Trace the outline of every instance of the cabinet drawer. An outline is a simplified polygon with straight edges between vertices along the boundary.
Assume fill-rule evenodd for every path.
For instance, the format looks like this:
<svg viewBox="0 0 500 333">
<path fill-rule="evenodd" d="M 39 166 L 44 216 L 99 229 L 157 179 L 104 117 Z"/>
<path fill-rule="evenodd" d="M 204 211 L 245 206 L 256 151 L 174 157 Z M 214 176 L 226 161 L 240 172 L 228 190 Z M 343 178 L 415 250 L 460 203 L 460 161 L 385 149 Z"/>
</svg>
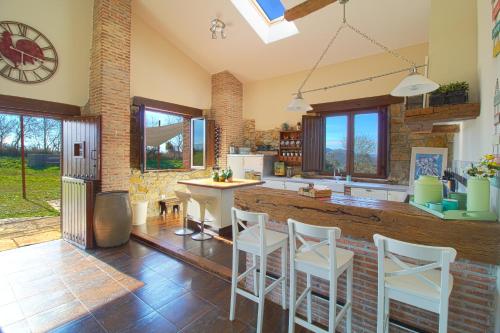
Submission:
<svg viewBox="0 0 500 333">
<path fill-rule="evenodd" d="M 389 201 L 402 202 L 406 199 L 407 195 L 407 193 L 406 192 L 398 191 L 388 191 L 388 199 Z"/>
<path fill-rule="evenodd" d="M 387 200 L 387 191 L 383 190 L 378 190 L 359 188 L 351 188 L 351 196 L 363 198 L 377 199 L 380 200 Z"/>
</svg>

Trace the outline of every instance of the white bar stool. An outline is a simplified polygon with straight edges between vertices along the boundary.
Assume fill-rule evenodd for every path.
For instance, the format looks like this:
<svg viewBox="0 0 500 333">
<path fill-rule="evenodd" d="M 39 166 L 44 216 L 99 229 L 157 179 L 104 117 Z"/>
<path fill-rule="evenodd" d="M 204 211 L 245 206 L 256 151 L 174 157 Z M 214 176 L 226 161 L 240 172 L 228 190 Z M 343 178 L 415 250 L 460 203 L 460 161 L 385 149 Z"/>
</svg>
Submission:
<svg viewBox="0 0 500 333">
<path fill-rule="evenodd" d="M 378 278 L 377 333 L 389 332 L 389 304 L 392 299 L 439 314 L 439 333 L 447 333 L 448 309 L 448 301 L 453 285 L 453 277 L 449 272 L 450 263 L 454 261 L 457 253 L 454 248 L 419 245 L 396 240 L 376 234 L 374 234 L 374 242 L 378 249 Z M 428 262 L 427 264 L 417 265 L 404 262 L 393 254 Z"/>
<path fill-rule="evenodd" d="M 194 233 L 194 231 L 188 228 L 187 225 L 187 215 L 188 203 L 191 198 L 191 194 L 187 192 L 179 191 L 174 191 L 176 196 L 179 200 L 182 206 L 182 216 L 183 226 L 182 228 L 175 231 L 175 234 L 181 236 L 189 235 Z"/>
<path fill-rule="evenodd" d="M 230 308 L 230 320 L 233 321 L 235 317 L 236 297 L 237 293 L 257 303 L 258 302 L 257 333 L 262 332 L 263 314 L 264 310 L 265 296 L 269 292 L 280 283 L 282 291 L 282 308 L 286 310 L 286 280 L 287 258 L 287 245 L 288 235 L 283 233 L 270 230 L 265 228 L 266 223 L 268 220 L 268 215 L 264 213 L 255 213 L 242 211 L 233 207 L 231 212 L 232 220 L 232 225 L 233 245 L 231 299 Z M 277 278 L 266 288 L 266 275 L 267 255 L 281 248 L 281 277 Z M 240 275 L 238 275 L 239 251 L 243 251 L 252 254 L 253 258 L 253 266 Z M 253 281 L 254 295 L 238 287 L 238 283 L 251 273 L 253 273 Z M 257 280 L 257 272 L 256 257 L 260 256 L 259 277 Z M 256 224 L 249 227 L 243 224 L 242 221 Z M 239 225 L 243 228 L 243 232 L 239 232 Z"/>
<path fill-rule="evenodd" d="M 353 265 L 354 252 L 336 247 L 336 240 L 340 238 L 341 230 L 336 227 L 327 227 L 315 226 L 288 219 L 290 243 L 290 278 L 289 333 L 294 333 L 295 323 L 313 332 L 334 333 L 340 321 L 345 317 L 346 327 L 346 332 L 350 333 L 352 329 L 352 299 Z M 325 280 L 329 281 L 329 317 L 328 332 L 312 323 L 312 293 L 311 276 L 315 276 Z M 346 302 L 337 315 L 337 281 L 340 275 L 347 270 L 346 283 Z M 296 299 L 296 271 L 306 272 L 307 284 L 305 291 Z M 296 316 L 296 310 L 305 297 L 307 300 L 307 321 Z M 319 239 L 320 242 L 307 241 L 302 236 Z M 297 250 L 297 240 L 302 244 Z"/>
<path fill-rule="evenodd" d="M 193 200 L 198 202 L 200 210 L 200 220 L 195 222 L 201 223 L 200 224 L 201 231 L 197 233 L 191 237 L 193 240 L 202 241 L 214 238 L 209 234 L 204 232 L 206 211 L 207 207 L 212 201 L 216 199 L 212 196 L 191 193 L 191 197 Z"/>
</svg>

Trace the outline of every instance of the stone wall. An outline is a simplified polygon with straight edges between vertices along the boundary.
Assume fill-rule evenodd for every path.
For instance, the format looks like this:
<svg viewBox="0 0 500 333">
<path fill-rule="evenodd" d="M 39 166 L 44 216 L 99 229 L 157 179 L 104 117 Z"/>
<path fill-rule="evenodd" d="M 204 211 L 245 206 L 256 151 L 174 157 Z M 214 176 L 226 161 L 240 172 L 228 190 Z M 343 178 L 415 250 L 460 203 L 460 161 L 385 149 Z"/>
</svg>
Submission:
<svg viewBox="0 0 500 333">
<path fill-rule="evenodd" d="M 394 181 L 399 184 L 408 184 L 410 168 L 411 152 L 412 147 L 425 147 L 448 148 L 448 161 L 450 166 L 453 160 L 453 147 L 454 133 L 431 133 L 427 134 L 417 133 L 413 133 L 408 127 L 404 125 L 404 104 L 398 104 L 389 106 L 389 123 L 390 135 L 389 144 L 389 174 L 388 179 Z"/>
<path fill-rule="evenodd" d="M 254 150 L 260 145 L 268 145 L 272 146 L 272 148 L 277 150 L 279 147 L 279 138 L 280 128 L 276 128 L 268 130 L 256 130 L 255 125 L 255 119 L 244 119 L 244 132 L 243 134 L 245 146 L 249 146 Z"/>
<path fill-rule="evenodd" d="M 98 115 L 102 117 L 101 155 L 102 159 L 102 168 L 101 191 L 127 190 L 130 173 L 129 161 L 130 157 L 130 149 L 129 145 L 130 137 L 130 110 L 129 106 L 130 92 L 130 51 L 131 29 L 131 0 L 95 0 L 93 14 L 93 31 L 91 57 L 88 107 L 83 108 L 84 114 Z"/>
</svg>

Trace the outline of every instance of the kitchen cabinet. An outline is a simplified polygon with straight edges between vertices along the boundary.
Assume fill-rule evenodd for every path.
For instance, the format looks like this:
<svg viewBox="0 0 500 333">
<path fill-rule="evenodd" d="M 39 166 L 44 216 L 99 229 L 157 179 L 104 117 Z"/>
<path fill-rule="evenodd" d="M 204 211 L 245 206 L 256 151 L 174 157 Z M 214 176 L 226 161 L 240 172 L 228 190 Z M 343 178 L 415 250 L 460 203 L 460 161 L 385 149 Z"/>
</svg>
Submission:
<svg viewBox="0 0 500 333">
<path fill-rule="evenodd" d="M 272 173 L 275 156 L 271 155 L 267 155 L 257 154 L 253 155 L 231 154 L 227 154 L 227 165 L 232 169 L 233 173 L 233 177 L 241 179 L 245 178 L 245 171 L 250 171 L 259 172 L 263 176 L 268 176 Z"/>
<path fill-rule="evenodd" d="M 285 188 L 286 190 L 297 191 L 299 190 L 299 188 L 307 187 L 308 185 L 304 183 L 300 183 L 296 182 L 285 181 Z"/>
<path fill-rule="evenodd" d="M 351 196 L 363 198 L 377 199 L 380 200 L 387 200 L 388 198 L 387 191 L 385 190 L 365 189 L 366 188 L 351 188 Z"/>
<path fill-rule="evenodd" d="M 387 200 L 391 201 L 400 202 L 404 202 L 407 196 L 407 193 L 402 191 L 388 191 Z"/>
<path fill-rule="evenodd" d="M 284 190 L 285 188 L 285 183 L 284 181 L 272 180 L 265 180 L 265 183 L 261 186 L 269 188 L 276 189 Z"/>
</svg>

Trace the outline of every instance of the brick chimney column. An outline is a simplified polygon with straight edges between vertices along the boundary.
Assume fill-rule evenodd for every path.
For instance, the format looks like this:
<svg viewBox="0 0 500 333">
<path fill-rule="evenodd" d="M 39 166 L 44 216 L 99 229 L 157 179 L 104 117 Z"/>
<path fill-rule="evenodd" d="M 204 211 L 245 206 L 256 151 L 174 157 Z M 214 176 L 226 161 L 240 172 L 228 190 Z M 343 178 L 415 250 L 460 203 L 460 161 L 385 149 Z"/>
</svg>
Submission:
<svg viewBox="0 0 500 333">
<path fill-rule="evenodd" d="M 102 159 L 102 191 L 119 190 L 128 190 L 130 173 L 130 54 L 131 32 L 131 0 L 94 0 L 93 21 L 93 32 L 91 56 L 89 98 L 89 106 L 86 110 L 87 115 L 101 115 L 102 119 L 101 155 Z"/>
</svg>

